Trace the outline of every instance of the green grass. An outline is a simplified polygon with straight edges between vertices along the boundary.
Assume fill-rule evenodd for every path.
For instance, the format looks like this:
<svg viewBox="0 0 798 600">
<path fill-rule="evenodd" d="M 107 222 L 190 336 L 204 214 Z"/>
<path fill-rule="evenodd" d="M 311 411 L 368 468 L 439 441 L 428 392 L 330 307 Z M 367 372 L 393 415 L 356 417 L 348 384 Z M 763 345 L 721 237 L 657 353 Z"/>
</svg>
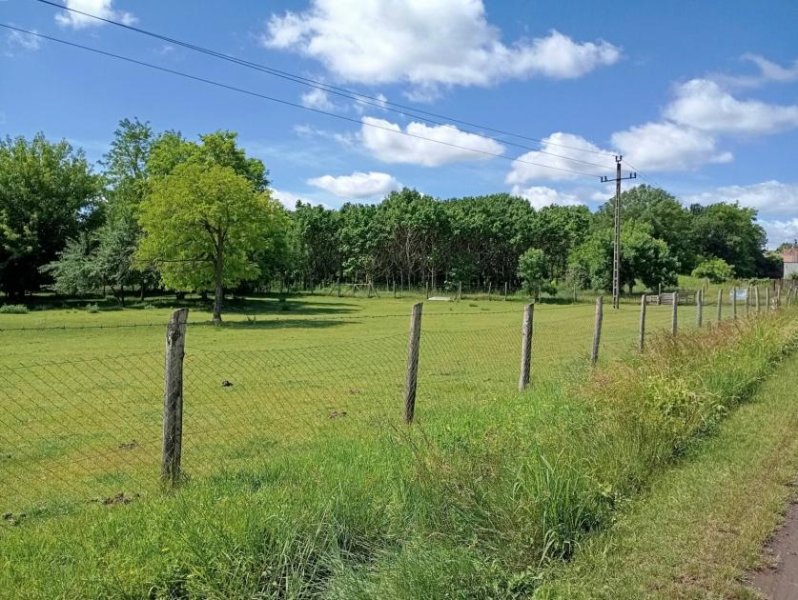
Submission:
<svg viewBox="0 0 798 600">
<path fill-rule="evenodd" d="M 359 299 L 318 296 L 258 299 L 233 304 L 223 327 L 208 326 L 209 313 L 191 309 L 185 370 L 184 467 L 189 476 L 198 477 L 246 465 L 253 457 L 287 452 L 323 436 L 372 436 L 400 423 L 409 313 L 413 299 Z M 80 309 L 37 310 L 25 315 L 0 315 L 0 341 L 7 350 L 0 358 L 0 382 L 5 394 L 0 414 L 0 456 L 4 456 L 0 484 L 0 511 L 45 510 L 48 503 L 80 502 L 125 491 L 146 494 L 157 492 L 161 430 L 164 332 L 172 307 L 158 306 L 148 309 L 104 310 L 97 314 Z M 417 416 L 422 421 L 452 408 L 482 405 L 515 389 L 518 373 L 522 301 L 470 301 L 457 303 L 427 302 L 424 314 Z M 541 384 L 583 372 L 591 341 L 593 305 L 541 304 L 535 314 L 534 378 Z M 624 304 L 620 311 L 606 310 L 602 347 L 603 361 L 629 352 L 636 340 L 637 307 Z M 665 328 L 670 319 L 669 307 L 649 307 L 649 331 Z M 685 306 L 688 327 L 694 310 Z M 234 386 L 221 387 L 225 379 Z"/>
<path fill-rule="evenodd" d="M 535 598 L 589 599 L 684 598 L 755 598 L 746 581 L 746 574 L 763 564 L 762 547 L 781 519 L 788 501 L 794 496 L 795 475 L 798 471 L 798 406 L 795 401 L 798 359 L 792 356 L 762 386 L 750 404 L 741 407 L 724 423 L 717 436 L 692 448 L 680 465 L 662 474 L 643 497 L 623 510 L 612 528 L 584 544 L 568 565 L 557 565 L 545 574 L 547 581 L 537 592 Z"/>
<path fill-rule="evenodd" d="M 604 365 L 589 376 L 585 364 L 592 322 L 592 306 L 542 305 L 536 311 L 535 384 L 529 393 L 516 394 L 521 303 L 426 304 L 417 424 L 410 428 L 400 425 L 402 377 L 409 308 L 407 300 L 354 301 L 314 297 L 298 302 L 297 311 L 321 311 L 321 315 L 280 316 L 269 306 L 253 324 L 190 328 L 187 360 L 186 467 L 191 479 L 173 495 L 142 484 L 157 473 L 157 443 L 150 453 L 118 449 L 104 462 L 102 449 L 130 437 L 131 422 L 158 437 L 161 355 L 142 346 L 163 344 L 162 326 L 34 332 L 4 332 L 23 358 L 5 359 L 5 376 L 52 353 L 56 364 L 36 375 L 57 403 L 52 421 L 70 435 L 51 436 L 31 425 L 29 456 L 15 457 L 16 443 L 2 442 L 10 450 L 5 477 L 30 501 L 0 528 L 0 588 L 13 597 L 48 598 L 517 598 L 529 596 L 540 586 L 549 563 L 570 557 L 579 545 L 611 524 L 615 514 L 699 439 L 710 434 L 729 411 L 748 398 L 798 336 L 794 314 L 724 325 L 697 335 L 653 339 L 646 356 L 635 359 L 636 306 L 606 312 Z M 110 360 L 94 358 L 97 347 L 122 349 L 113 382 L 97 369 Z M 132 360 L 136 356 L 152 356 L 153 389 L 136 387 L 145 371 Z M 64 387 L 62 370 L 79 363 L 82 386 Z M 88 502 L 89 494 L 110 495 L 124 491 L 132 502 Z M 652 330 L 667 323 L 670 307 L 651 308 Z M 132 313 L 61 315 L 84 323 L 96 317 L 131 318 Z M 335 326 L 297 325 L 295 319 L 342 322 Z M 78 447 L 90 459 L 80 464 L 65 458 Z M 215 383 L 235 366 L 232 389 Z M 138 314 L 166 318 L 168 311 L 155 308 Z M 24 400 L 20 381 L 12 381 L 18 404 Z M 346 418 L 330 418 L 329 409 L 348 410 Z M 88 411 L 103 418 L 77 419 Z"/>
</svg>

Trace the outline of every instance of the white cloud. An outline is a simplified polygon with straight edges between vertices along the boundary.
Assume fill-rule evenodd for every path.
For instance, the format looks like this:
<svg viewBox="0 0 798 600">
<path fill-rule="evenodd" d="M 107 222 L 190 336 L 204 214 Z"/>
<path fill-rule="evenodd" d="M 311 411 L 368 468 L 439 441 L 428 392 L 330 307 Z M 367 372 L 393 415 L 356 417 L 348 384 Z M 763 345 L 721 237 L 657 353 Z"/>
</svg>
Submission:
<svg viewBox="0 0 798 600">
<path fill-rule="evenodd" d="M 773 250 L 784 242 L 793 243 L 798 237 L 798 217 L 786 220 L 759 220 L 759 224 L 765 229 L 767 236 L 767 246 Z"/>
<path fill-rule="evenodd" d="M 11 29 L 6 37 L 6 43 L 8 50 L 7 55 L 13 56 L 14 52 L 18 50 L 34 52 L 40 49 L 41 45 L 41 40 L 36 36 Z M 38 33 L 37 29 L 31 31 Z"/>
<path fill-rule="evenodd" d="M 542 140 L 541 151 L 530 151 L 520 156 L 513 162 L 511 171 L 506 175 L 506 183 L 511 184 L 522 184 L 535 180 L 571 180 L 582 176 L 578 172 L 597 173 L 602 169 L 596 166 L 585 165 L 573 160 L 595 163 L 607 162 L 607 169 L 614 168 L 614 160 L 612 154 L 602 149 L 580 136 L 561 132 L 556 132 Z M 603 158 L 594 152 L 606 152 L 607 156 Z"/>
<path fill-rule="evenodd" d="M 718 202 L 738 203 L 743 206 L 757 209 L 761 214 L 774 216 L 778 215 L 789 216 L 798 213 L 798 183 L 794 184 L 785 183 L 773 180 L 744 186 L 738 185 L 726 186 L 710 191 L 685 197 L 684 202 L 688 204 L 696 203 L 707 204 Z"/>
<path fill-rule="evenodd" d="M 575 195 L 561 192 L 552 188 L 543 186 L 533 186 L 525 188 L 515 184 L 511 191 L 512 195 L 521 197 L 529 201 L 533 208 L 538 209 L 551 205 L 570 206 L 575 206 L 583 204 Z"/>
<path fill-rule="evenodd" d="M 719 151 L 714 137 L 704 132 L 665 121 L 666 122 L 652 122 L 632 127 L 627 130 L 614 133 L 611 138 L 612 143 L 629 163 L 642 170 L 683 170 L 692 169 L 706 163 L 726 163 L 734 159 L 730 152 Z"/>
<path fill-rule="evenodd" d="M 321 177 L 309 179 L 306 183 L 325 190 L 337 196 L 345 198 L 366 198 L 385 195 L 390 192 L 401 188 L 401 184 L 389 174 L 380 172 L 355 172 L 351 175 L 337 176 L 325 175 Z"/>
<path fill-rule="evenodd" d="M 407 135 L 402 135 L 400 126 L 385 120 L 369 117 L 363 117 L 360 138 L 365 148 L 381 161 L 389 163 L 405 163 L 426 166 L 437 166 L 455 162 L 491 159 L 491 155 L 502 155 L 505 148 L 496 141 L 474 134 L 462 131 L 452 125 L 430 126 L 416 122 L 409 123 L 404 131 Z"/>
<path fill-rule="evenodd" d="M 64 4 L 68 8 L 111 20 L 119 21 L 127 25 L 135 23 L 138 19 L 132 14 L 125 11 L 115 10 L 113 7 L 113 0 L 65 0 Z M 58 24 L 65 27 L 71 27 L 75 29 L 79 29 L 87 27 L 103 25 L 103 22 L 85 15 L 74 12 L 64 11 L 55 15 L 55 19 Z"/>
<path fill-rule="evenodd" d="M 798 105 L 776 105 L 754 100 L 738 100 L 722 89 L 718 83 L 705 79 L 694 79 L 676 87 L 676 99 L 665 108 L 664 116 L 673 121 L 683 125 L 704 131 L 718 133 L 766 134 L 781 131 L 798 126 Z"/>
<path fill-rule="evenodd" d="M 546 37 L 517 41 L 508 46 L 501 41 L 501 30 L 487 22 L 482 0 L 311 0 L 310 8 L 302 12 L 287 12 L 283 16 L 271 15 L 262 42 L 266 47 L 294 51 L 322 62 L 328 70 L 341 80 L 367 84 L 407 82 L 428 96 L 434 95 L 437 86 L 488 86 L 504 80 L 541 76 L 559 79 L 578 78 L 599 67 L 614 64 L 622 57 L 619 48 L 603 40 L 580 43 L 556 31 L 551 31 Z"/>
<path fill-rule="evenodd" d="M 743 88 L 750 88 L 759 87 L 768 83 L 786 83 L 798 80 L 798 59 L 793 60 L 788 66 L 782 66 L 759 55 L 751 53 L 742 55 L 742 60 L 752 63 L 757 67 L 758 73 L 754 75 L 729 75 L 723 74 L 710 76 L 711 79 L 725 86 Z"/>
<path fill-rule="evenodd" d="M 314 88 L 313 89 L 301 95 L 301 102 L 303 106 L 320 110 L 329 111 L 333 109 L 334 105 L 329 99 L 327 92 L 322 89 Z"/>
<path fill-rule="evenodd" d="M 280 202 L 287 210 L 294 210 L 296 206 L 297 201 L 301 201 L 305 202 L 305 200 L 298 195 L 288 191 L 272 188 L 270 191 L 272 197 Z"/>
</svg>

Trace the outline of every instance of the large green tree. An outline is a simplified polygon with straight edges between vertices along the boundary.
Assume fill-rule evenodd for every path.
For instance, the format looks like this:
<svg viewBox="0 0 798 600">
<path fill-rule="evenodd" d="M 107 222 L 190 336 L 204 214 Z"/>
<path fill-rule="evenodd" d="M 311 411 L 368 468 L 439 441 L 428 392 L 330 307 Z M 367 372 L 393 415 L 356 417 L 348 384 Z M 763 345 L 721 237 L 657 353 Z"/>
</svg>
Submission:
<svg viewBox="0 0 798 600">
<path fill-rule="evenodd" d="M 82 152 L 76 151 L 65 141 L 51 143 L 38 133 L 31 141 L 21 137 L 0 139 L 0 287 L 11 296 L 21 296 L 24 292 L 37 290 L 50 276 L 40 268 L 53 261 L 64 248 L 68 239 L 75 238 L 96 225 L 101 186 L 101 178 L 93 173 Z"/>
<path fill-rule="evenodd" d="M 214 290 L 213 321 L 221 322 L 224 286 L 235 286 L 242 281 L 257 278 L 259 274 L 258 253 L 269 246 L 274 229 L 283 227 L 283 208 L 265 192 L 255 188 L 250 180 L 226 166 L 189 161 L 174 167 L 168 175 L 155 178 L 151 183 L 149 194 L 141 204 L 139 220 L 145 234 L 139 246 L 139 258 L 158 264 L 164 283 L 170 287 L 182 290 Z"/>
<path fill-rule="evenodd" d="M 693 216 L 690 240 L 697 254 L 704 259 L 715 257 L 722 259 L 734 267 L 736 276 L 745 278 L 758 276 L 760 268 L 765 262 L 764 251 L 766 236 L 764 230 L 756 221 L 757 213 L 755 209 L 741 207 L 736 204 L 718 203 L 706 206 L 694 205 L 689 208 Z"/>
</svg>

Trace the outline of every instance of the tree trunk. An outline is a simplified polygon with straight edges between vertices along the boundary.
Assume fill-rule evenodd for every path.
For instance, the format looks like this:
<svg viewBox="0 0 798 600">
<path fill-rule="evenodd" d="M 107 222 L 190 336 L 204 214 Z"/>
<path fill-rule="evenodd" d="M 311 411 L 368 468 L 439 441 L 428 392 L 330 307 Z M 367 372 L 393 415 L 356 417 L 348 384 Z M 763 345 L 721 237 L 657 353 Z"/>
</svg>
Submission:
<svg viewBox="0 0 798 600">
<path fill-rule="evenodd" d="M 220 324 L 222 321 L 221 313 L 223 300 L 223 257 L 220 251 L 216 260 L 214 277 L 215 289 L 215 294 L 212 319 L 215 324 Z"/>
</svg>

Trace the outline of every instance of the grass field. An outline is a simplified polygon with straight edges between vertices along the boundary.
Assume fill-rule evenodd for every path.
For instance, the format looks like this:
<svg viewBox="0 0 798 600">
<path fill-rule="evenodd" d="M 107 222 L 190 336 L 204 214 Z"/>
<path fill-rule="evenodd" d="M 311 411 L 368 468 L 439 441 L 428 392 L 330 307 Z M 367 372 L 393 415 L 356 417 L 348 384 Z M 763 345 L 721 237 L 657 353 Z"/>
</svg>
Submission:
<svg viewBox="0 0 798 600">
<path fill-rule="evenodd" d="M 759 321 L 742 319 L 699 335 L 653 336 L 647 355 L 636 359 L 638 307 L 630 303 L 606 312 L 600 369 L 588 376 L 587 358 L 592 336 L 593 304 L 541 304 L 536 307 L 532 390 L 517 393 L 522 301 L 425 303 L 416 427 L 401 426 L 402 396 L 410 298 L 373 300 L 312 296 L 287 300 L 253 299 L 233 310 L 223 328 L 204 325 L 208 313 L 191 312 L 187 341 L 184 467 L 191 481 L 175 495 L 158 491 L 164 325 L 170 311 L 167 307 L 93 313 L 57 310 L 0 316 L 4 354 L 0 371 L 5 400 L 1 415 L 2 503 L 11 514 L 0 526 L 0 589 L 13 590 L 10 597 L 247 598 L 522 598 L 535 591 L 546 563 L 571 555 L 583 536 L 608 525 L 616 508 L 635 495 L 654 474 L 749 395 L 797 337 L 792 313 Z M 670 307 L 649 307 L 649 332 L 662 331 L 670 322 Z M 693 327 L 694 307 L 681 307 L 681 332 Z"/>
<path fill-rule="evenodd" d="M 413 299 L 362 299 L 310 296 L 287 299 L 252 299 L 234 306 L 223 327 L 207 326 L 208 312 L 190 309 L 185 366 L 184 468 L 191 477 L 239 466 L 254 458 L 283 453 L 291 446 L 311 442 L 319 435 L 372 435 L 375 430 L 400 424 L 409 313 Z M 0 411 L 0 456 L 4 463 L 0 483 L 0 510 L 27 510 L 116 494 L 149 492 L 156 488 L 159 467 L 165 325 L 172 310 L 165 308 L 89 311 L 79 309 L 34 311 L 24 315 L 0 315 L 0 341 L 6 350 L 0 358 L 4 402 Z M 422 421 L 470 403 L 488 403 L 494 395 L 510 393 L 518 383 L 522 301 L 464 301 L 460 302 L 427 302 L 424 310 L 417 417 Z M 594 306 L 589 304 L 539 304 L 535 316 L 533 376 L 537 382 L 573 376 L 585 368 L 592 338 Z M 617 312 L 606 308 L 601 358 L 617 357 L 634 347 L 638 325 L 638 308 L 628 303 Z M 651 307 L 647 313 L 650 332 L 670 326 L 670 307 Z M 694 309 L 682 306 L 683 327 L 692 326 Z"/>
</svg>

